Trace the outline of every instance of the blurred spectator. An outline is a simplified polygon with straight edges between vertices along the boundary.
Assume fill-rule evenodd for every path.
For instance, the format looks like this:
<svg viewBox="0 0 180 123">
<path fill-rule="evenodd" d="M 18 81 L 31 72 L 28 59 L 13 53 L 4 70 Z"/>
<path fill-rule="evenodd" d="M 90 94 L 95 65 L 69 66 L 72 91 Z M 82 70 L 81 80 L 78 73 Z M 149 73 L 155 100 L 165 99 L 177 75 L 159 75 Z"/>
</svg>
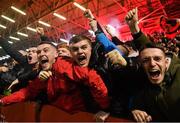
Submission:
<svg viewBox="0 0 180 123">
<path fill-rule="evenodd" d="M 69 45 L 67 43 L 61 42 L 63 43 L 59 43 L 57 47 L 58 53 L 59 56 L 64 57 L 71 57 L 71 54 L 69 50 Z"/>
</svg>

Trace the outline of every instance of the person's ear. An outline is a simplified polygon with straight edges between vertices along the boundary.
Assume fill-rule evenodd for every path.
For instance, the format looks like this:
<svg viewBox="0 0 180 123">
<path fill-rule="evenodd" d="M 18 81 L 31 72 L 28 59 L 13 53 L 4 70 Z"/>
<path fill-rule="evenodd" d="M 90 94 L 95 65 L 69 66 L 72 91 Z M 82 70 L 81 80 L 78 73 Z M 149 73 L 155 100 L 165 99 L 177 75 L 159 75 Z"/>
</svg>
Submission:
<svg viewBox="0 0 180 123">
<path fill-rule="evenodd" d="M 166 72 L 168 70 L 171 60 L 170 58 L 166 57 L 165 62 Z"/>
<path fill-rule="evenodd" d="M 56 59 L 58 56 L 58 51 L 56 49 L 55 54 Z"/>
</svg>

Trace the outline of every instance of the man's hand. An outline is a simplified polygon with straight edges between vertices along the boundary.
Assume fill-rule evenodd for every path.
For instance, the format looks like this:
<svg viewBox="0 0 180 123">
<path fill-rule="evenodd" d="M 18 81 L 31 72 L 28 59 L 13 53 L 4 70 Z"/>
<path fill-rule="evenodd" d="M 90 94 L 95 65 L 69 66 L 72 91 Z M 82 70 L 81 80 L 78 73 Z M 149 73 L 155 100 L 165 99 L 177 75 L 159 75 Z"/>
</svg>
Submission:
<svg viewBox="0 0 180 123">
<path fill-rule="evenodd" d="M 95 118 L 96 122 L 104 122 L 109 116 L 111 114 L 103 111 L 100 111 L 95 114 Z"/>
<path fill-rule="evenodd" d="M 88 9 L 84 12 L 84 16 L 89 19 L 92 20 L 94 19 L 94 17 L 90 9 Z"/>
<path fill-rule="evenodd" d="M 37 27 L 36 30 L 39 35 L 44 35 L 44 29 L 40 27 Z"/>
<path fill-rule="evenodd" d="M 152 117 L 145 112 L 146 111 L 137 110 L 133 110 L 132 112 L 134 119 L 138 122 L 148 122 L 152 121 Z"/>
<path fill-rule="evenodd" d="M 13 86 L 19 83 L 19 80 L 17 79 L 15 80 L 14 80 L 8 88 L 7 90 L 10 90 L 12 86 Z"/>
<path fill-rule="evenodd" d="M 126 60 L 125 60 L 119 52 L 119 51 L 115 49 L 109 52 L 105 55 L 110 61 L 112 64 L 116 65 L 117 64 L 121 66 L 126 66 L 127 64 Z"/>
<path fill-rule="evenodd" d="M 84 16 L 90 20 L 89 24 L 90 26 L 94 33 L 95 32 L 98 30 L 97 25 L 97 21 L 95 20 L 93 15 L 90 9 L 88 9 L 84 12 Z"/>
<path fill-rule="evenodd" d="M 110 25 L 106 25 L 105 28 L 105 29 L 108 33 L 109 35 L 113 37 L 117 36 L 116 31 L 114 27 Z"/>
<path fill-rule="evenodd" d="M 131 33 L 134 33 L 132 34 L 137 33 L 140 31 L 138 24 L 138 11 L 137 7 L 134 9 L 130 10 L 127 14 L 125 18 L 126 22 L 128 25 L 131 31 Z"/>
<path fill-rule="evenodd" d="M 38 76 L 38 77 L 41 81 L 45 81 L 46 80 L 51 76 L 52 76 L 52 72 L 50 71 L 41 71 Z"/>
</svg>

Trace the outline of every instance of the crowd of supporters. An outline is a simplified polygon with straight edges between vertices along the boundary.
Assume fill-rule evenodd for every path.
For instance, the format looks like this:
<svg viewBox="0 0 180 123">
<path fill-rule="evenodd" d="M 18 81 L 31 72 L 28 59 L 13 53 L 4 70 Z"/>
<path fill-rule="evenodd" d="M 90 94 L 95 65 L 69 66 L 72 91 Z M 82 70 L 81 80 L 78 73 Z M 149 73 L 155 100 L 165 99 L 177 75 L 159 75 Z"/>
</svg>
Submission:
<svg viewBox="0 0 180 123">
<path fill-rule="evenodd" d="M 161 121 L 180 121 L 180 93 L 178 93 L 180 89 L 180 65 L 179 57 L 180 35 L 179 33 L 172 39 L 167 38 L 165 33 L 161 33 L 155 32 L 146 36 L 140 29 L 138 25 L 138 10 L 135 8 L 128 12 L 125 19 L 133 37 L 133 41 L 124 43 L 118 39 L 109 26 L 106 26 L 105 29 L 112 39 L 107 38 L 104 31 L 97 20 L 95 19 L 90 10 L 86 10 L 84 14 L 89 21 L 90 26 L 95 34 L 95 41 L 84 35 L 77 35 L 71 38 L 69 43 L 61 43 L 57 45 L 52 42 L 49 38 L 44 35 L 44 30 L 41 28 L 36 28 L 41 40 L 41 41 L 38 45 L 29 47 L 27 51 L 22 52 L 18 51 L 8 44 L 5 37 L 0 37 L 0 44 L 6 52 L 14 59 L 7 64 L 3 64 L 0 68 L 0 93 L 5 96 L 0 99 L 0 105 L 2 106 L 23 101 L 30 100 L 37 101 L 41 106 L 45 103 L 53 105 L 69 113 L 75 113 L 79 111 L 86 111 L 96 113 L 96 117 L 97 121 L 103 121 L 110 115 L 122 118 L 133 120 L 140 122 Z M 172 21 L 178 24 L 177 33 L 180 26 L 180 23 Z"/>
</svg>

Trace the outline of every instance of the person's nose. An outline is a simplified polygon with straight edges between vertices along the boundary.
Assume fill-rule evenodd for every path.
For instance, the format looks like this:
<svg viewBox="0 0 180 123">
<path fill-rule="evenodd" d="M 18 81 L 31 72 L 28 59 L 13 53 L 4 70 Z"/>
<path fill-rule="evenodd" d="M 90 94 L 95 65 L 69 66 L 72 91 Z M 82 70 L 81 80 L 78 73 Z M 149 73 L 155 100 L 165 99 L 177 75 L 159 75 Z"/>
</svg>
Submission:
<svg viewBox="0 0 180 123">
<path fill-rule="evenodd" d="M 29 52 L 28 55 L 32 55 L 32 52 Z"/>
<path fill-rule="evenodd" d="M 44 56 L 45 54 L 45 52 L 41 51 L 39 54 L 39 56 Z"/>
<path fill-rule="evenodd" d="M 62 54 L 63 52 L 62 51 L 58 51 L 58 54 Z"/>
<path fill-rule="evenodd" d="M 83 53 L 83 49 L 79 48 L 78 51 L 79 54 Z"/>
<path fill-rule="evenodd" d="M 150 66 L 152 66 L 152 67 L 156 65 L 156 61 L 155 60 L 151 58 L 150 62 Z"/>
</svg>

